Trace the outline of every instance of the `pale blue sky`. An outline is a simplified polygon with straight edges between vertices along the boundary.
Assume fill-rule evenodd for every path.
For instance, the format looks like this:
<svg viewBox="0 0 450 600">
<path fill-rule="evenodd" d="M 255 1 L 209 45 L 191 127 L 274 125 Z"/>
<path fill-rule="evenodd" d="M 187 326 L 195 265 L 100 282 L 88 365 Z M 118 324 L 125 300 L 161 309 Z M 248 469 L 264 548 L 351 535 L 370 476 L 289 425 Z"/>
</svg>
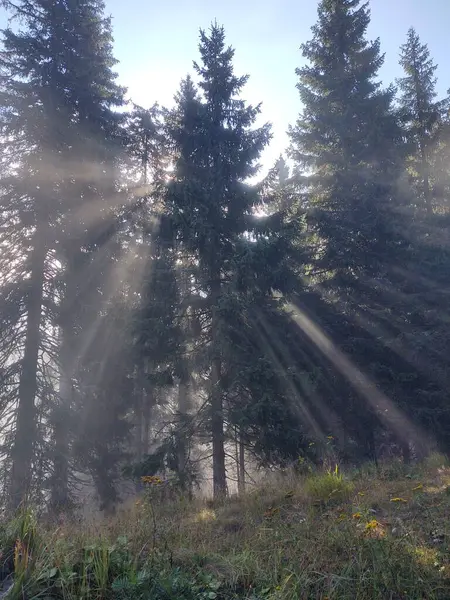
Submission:
<svg viewBox="0 0 450 600">
<path fill-rule="evenodd" d="M 250 73 L 250 80 L 242 95 L 253 103 L 263 102 L 262 120 L 272 121 L 274 138 L 263 158 L 264 167 L 270 166 L 287 145 L 286 128 L 295 121 L 300 108 L 296 87 L 295 68 L 302 63 L 300 44 L 311 37 L 310 27 L 316 22 L 317 0 L 176 0 L 165 2 L 150 0 L 106 0 L 107 12 L 113 16 L 116 57 L 121 61 L 118 67 L 121 82 L 129 88 L 129 95 L 137 103 L 147 107 L 155 101 L 169 105 L 181 79 L 192 70 L 192 61 L 198 58 L 197 48 L 199 27 L 207 28 L 214 19 L 225 26 L 228 42 L 236 48 L 235 65 L 237 74 Z M 387 56 L 381 75 L 386 85 L 399 76 L 398 51 L 406 36 L 407 29 L 412 25 L 417 29 L 423 41 L 428 44 L 434 60 L 438 63 L 439 91 L 443 94 L 450 86 L 449 49 L 450 0 L 371 0 L 372 23 L 369 32 L 371 38 L 380 37 L 382 50 Z"/>
</svg>

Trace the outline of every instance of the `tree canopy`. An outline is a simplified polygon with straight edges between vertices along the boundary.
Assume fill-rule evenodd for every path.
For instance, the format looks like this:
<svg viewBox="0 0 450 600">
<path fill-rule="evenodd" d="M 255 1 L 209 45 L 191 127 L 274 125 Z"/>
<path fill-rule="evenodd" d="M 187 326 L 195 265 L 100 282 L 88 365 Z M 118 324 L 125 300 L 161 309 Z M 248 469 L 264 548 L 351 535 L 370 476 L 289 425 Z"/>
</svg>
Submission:
<svg viewBox="0 0 450 600">
<path fill-rule="evenodd" d="M 343 461 L 357 463 L 395 453 L 407 460 L 436 448 L 449 452 L 448 363 L 450 333 L 446 304 L 449 287 L 448 211 L 450 195 L 448 98 L 436 94 L 436 64 L 415 29 L 409 29 L 399 63 L 404 72 L 395 85 L 383 85 L 381 40 L 369 41 L 370 7 L 359 0 L 321 0 L 310 40 L 302 42 L 298 68 L 299 118 L 289 129 L 290 145 L 268 173 L 261 172 L 260 159 L 271 141 L 271 126 L 260 122 L 262 107 L 245 101 L 247 76 L 234 72 L 235 50 L 227 44 L 224 28 L 216 23 L 199 33 L 198 58 L 175 94 L 173 107 L 133 105 L 117 81 L 111 25 L 100 0 L 3 0 L 2 5 L 21 24 L 3 29 L 0 59 L 0 245 L 0 384 L 2 501 L 12 510 L 27 499 L 56 512 L 74 505 L 84 481 L 91 481 L 103 510 L 112 510 L 126 485 L 139 489 L 140 477 L 160 474 L 184 493 L 193 494 L 195 483 L 211 481 L 214 495 L 221 498 L 235 486 L 241 492 L 256 470 Z"/>
</svg>

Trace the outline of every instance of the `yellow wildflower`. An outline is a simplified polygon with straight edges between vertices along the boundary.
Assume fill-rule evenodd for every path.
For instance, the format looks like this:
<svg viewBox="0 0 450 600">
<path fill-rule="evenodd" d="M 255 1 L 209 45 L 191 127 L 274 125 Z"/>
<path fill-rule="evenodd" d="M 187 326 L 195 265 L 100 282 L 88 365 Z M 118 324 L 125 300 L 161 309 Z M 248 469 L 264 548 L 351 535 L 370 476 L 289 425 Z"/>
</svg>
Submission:
<svg viewBox="0 0 450 600">
<path fill-rule="evenodd" d="M 409 502 L 405 499 L 400 497 L 395 497 L 390 499 L 390 502 L 399 503 L 406 503 Z"/>
<path fill-rule="evenodd" d="M 373 519 L 367 523 L 366 524 L 365 529 L 368 530 L 373 530 L 377 528 L 380 525 L 376 519 Z"/>
<path fill-rule="evenodd" d="M 142 483 L 152 485 L 160 485 L 163 483 L 162 479 L 158 476 L 142 476 L 141 479 Z"/>
<path fill-rule="evenodd" d="M 352 518 L 355 519 L 360 519 L 362 515 L 361 516 L 361 512 L 356 512 L 352 514 Z"/>
<path fill-rule="evenodd" d="M 374 538 L 380 538 L 385 536 L 385 530 L 384 526 L 375 519 L 371 519 L 365 526 L 365 534 L 370 537 Z"/>
</svg>

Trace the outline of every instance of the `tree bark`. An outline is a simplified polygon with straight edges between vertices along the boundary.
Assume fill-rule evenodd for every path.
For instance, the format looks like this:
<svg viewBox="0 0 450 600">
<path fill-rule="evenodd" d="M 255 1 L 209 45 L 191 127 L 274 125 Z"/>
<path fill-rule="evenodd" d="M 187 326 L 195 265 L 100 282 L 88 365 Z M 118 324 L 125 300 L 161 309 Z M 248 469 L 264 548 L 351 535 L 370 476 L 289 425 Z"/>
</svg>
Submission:
<svg viewBox="0 0 450 600">
<path fill-rule="evenodd" d="M 17 509 L 21 503 L 25 501 L 30 490 L 34 447 L 36 440 L 37 418 L 35 400 L 37 389 L 37 376 L 40 339 L 40 328 L 42 317 L 42 305 L 46 251 L 42 237 L 42 232 L 37 231 L 34 237 L 34 247 L 31 262 L 31 272 L 27 302 L 27 320 L 25 341 L 19 386 L 19 400 L 17 413 L 15 437 L 12 450 L 12 465 L 10 495 L 9 505 L 12 510 Z"/>
<path fill-rule="evenodd" d="M 151 419 L 154 402 L 154 395 L 147 392 L 144 396 L 143 401 L 143 430 L 142 449 L 144 456 L 148 455 L 150 449 L 149 445 L 150 441 L 150 431 Z"/>
<path fill-rule="evenodd" d="M 139 464 L 143 463 L 144 453 L 143 441 L 144 437 L 143 433 L 144 425 L 144 412 L 145 392 L 143 388 L 140 384 L 139 377 L 137 376 L 138 383 L 136 385 L 135 392 L 137 400 L 134 410 L 134 443 L 135 461 Z M 143 489 L 143 485 L 139 477 L 137 478 L 135 484 L 136 493 L 140 493 Z"/>
<path fill-rule="evenodd" d="M 183 474 L 185 472 L 187 461 L 187 441 L 186 437 L 185 424 L 189 409 L 188 388 L 187 378 L 184 375 L 180 380 L 178 391 L 178 405 L 179 421 L 177 447 L 177 460 L 179 473 Z"/>
<path fill-rule="evenodd" d="M 143 389 L 138 389 L 136 393 L 137 393 L 138 397 L 138 404 L 135 409 L 135 415 L 134 413 L 135 423 L 135 448 L 136 460 L 140 463 L 143 459 L 144 452 L 143 451 L 143 420 L 144 422 L 143 413 L 143 406 L 145 398 L 145 393 Z"/>
<path fill-rule="evenodd" d="M 238 491 L 240 495 L 245 493 L 246 482 L 245 479 L 245 448 L 243 435 L 241 430 L 239 430 L 239 460 L 238 483 Z"/>
<path fill-rule="evenodd" d="M 220 294 L 220 274 L 216 273 L 212 280 L 212 287 L 211 291 L 212 301 L 212 320 L 211 324 L 212 342 L 212 352 L 210 404 L 211 408 L 211 422 L 213 465 L 213 489 L 214 497 L 219 499 L 225 497 L 227 493 L 226 473 L 225 462 L 225 451 L 224 446 L 225 442 L 224 429 L 223 403 L 221 382 L 222 368 L 219 343 L 219 325 L 217 311 L 217 306 Z"/>
<path fill-rule="evenodd" d="M 193 493 L 191 477 L 187 467 L 189 458 L 189 451 L 187 425 L 187 421 L 189 414 L 190 407 L 189 384 L 189 374 L 183 369 L 179 384 L 178 395 L 178 405 L 179 421 L 177 435 L 177 465 L 181 486 L 188 495 L 189 498 L 192 498 Z"/>
<path fill-rule="evenodd" d="M 53 424 L 54 430 L 54 454 L 53 465 L 54 469 L 51 493 L 51 504 L 54 512 L 60 512 L 68 507 L 69 501 L 69 427 L 70 411 L 73 399 L 73 388 L 72 379 L 74 367 L 74 363 L 72 354 L 73 350 L 71 343 L 71 337 L 67 328 L 63 326 L 60 359 L 59 401 L 54 410 Z"/>
<path fill-rule="evenodd" d="M 433 211 L 432 204 L 431 192 L 429 180 L 429 169 L 427 155 L 424 145 L 426 141 L 422 140 L 421 143 L 421 156 L 423 184 L 423 188 L 426 212 L 431 215 Z"/>
<path fill-rule="evenodd" d="M 408 440 L 402 440 L 401 443 L 401 450 L 404 464 L 409 465 L 411 462 L 411 448 L 410 444 Z"/>
</svg>

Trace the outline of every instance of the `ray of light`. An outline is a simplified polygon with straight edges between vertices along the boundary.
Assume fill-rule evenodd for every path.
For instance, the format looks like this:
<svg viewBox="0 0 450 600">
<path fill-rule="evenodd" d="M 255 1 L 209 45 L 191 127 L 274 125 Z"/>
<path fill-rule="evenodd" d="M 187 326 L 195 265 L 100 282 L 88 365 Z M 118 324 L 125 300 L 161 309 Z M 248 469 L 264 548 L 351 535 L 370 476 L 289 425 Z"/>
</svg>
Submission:
<svg viewBox="0 0 450 600">
<path fill-rule="evenodd" d="M 143 249 L 143 244 L 134 239 L 114 264 L 108 269 L 101 298 L 101 305 L 95 307 L 96 314 L 94 320 L 82 332 L 80 344 L 73 354 L 66 375 L 72 378 L 78 365 L 88 353 L 99 333 L 104 317 L 102 310 L 106 308 L 117 293 L 128 283 L 131 293 L 137 293 L 144 277 L 144 271 L 148 270 L 148 264 L 152 251 L 152 245 L 147 243 Z M 91 280 L 101 271 L 100 266 L 109 253 L 108 243 L 99 250 L 99 256 L 95 258 L 100 262 L 99 268 L 93 268 L 92 264 L 87 265 L 83 270 L 80 279 L 89 290 Z M 140 255 L 140 260 L 136 261 L 137 255 Z M 72 302 L 76 302 L 78 298 L 74 298 Z"/>
<path fill-rule="evenodd" d="M 319 394 L 308 388 L 301 380 L 297 381 L 301 388 L 301 395 L 291 377 L 279 360 L 276 365 L 283 373 L 284 378 L 289 382 L 291 396 L 296 403 L 300 403 L 315 434 L 321 437 L 325 437 L 328 432 L 324 432 L 306 405 L 306 401 L 310 401 L 319 412 L 330 431 L 336 431 L 339 427 L 339 419 L 330 406 L 326 406 Z M 270 354 L 271 358 L 274 355 L 273 346 L 288 364 L 295 364 L 289 349 L 280 337 L 279 332 L 274 328 L 270 324 L 261 312 L 257 310 L 256 317 L 256 331 L 264 330 L 265 335 L 263 341 L 265 346 L 261 348 Z M 306 352 L 302 352 L 303 359 L 311 368 L 315 367 Z"/>
<path fill-rule="evenodd" d="M 400 322 L 397 318 L 395 322 L 391 322 L 370 309 L 363 310 L 352 305 L 350 313 L 347 309 L 346 303 L 336 294 L 331 295 L 329 291 L 322 293 L 320 285 L 314 288 L 324 297 L 331 297 L 333 303 L 362 329 L 377 339 L 381 339 L 385 347 L 393 352 L 407 363 L 439 385 L 447 386 L 447 382 L 440 372 L 438 372 L 432 358 L 441 359 L 445 358 L 433 345 L 433 340 L 423 339 L 423 345 L 429 353 L 428 357 L 424 356 L 423 351 L 419 356 L 414 348 L 410 348 L 406 345 L 404 336 L 407 334 L 414 334 L 415 332 L 413 327 L 404 322 Z M 392 328 L 395 328 L 397 337 L 393 336 Z"/>
<path fill-rule="evenodd" d="M 300 307 L 290 302 L 286 306 L 292 320 L 299 328 L 315 345 L 347 380 L 358 393 L 376 412 L 380 418 L 399 438 L 406 442 L 415 441 L 421 444 L 425 444 L 424 436 L 395 405 L 385 394 L 378 389 L 372 381 L 353 364 L 350 360 L 334 343 L 328 335 L 324 333 Z"/>
<path fill-rule="evenodd" d="M 273 339 L 268 338 L 265 329 L 263 320 L 260 316 L 256 318 L 256 325 L 255 330 L 259 340 L 261 350 L 266 354 L 273 365 L 277 368 L 278 372 L 283 373 L 283 382 L 286 388 L 287 394 L 291 401 L 292 406 L 310 427 L 314 434 L 319 438 L 325 436 L 318 423 L 309 409 L 306 403 L 301 396 L 289 373 L 288 374 L 273 348 Z"/>
</svg>

